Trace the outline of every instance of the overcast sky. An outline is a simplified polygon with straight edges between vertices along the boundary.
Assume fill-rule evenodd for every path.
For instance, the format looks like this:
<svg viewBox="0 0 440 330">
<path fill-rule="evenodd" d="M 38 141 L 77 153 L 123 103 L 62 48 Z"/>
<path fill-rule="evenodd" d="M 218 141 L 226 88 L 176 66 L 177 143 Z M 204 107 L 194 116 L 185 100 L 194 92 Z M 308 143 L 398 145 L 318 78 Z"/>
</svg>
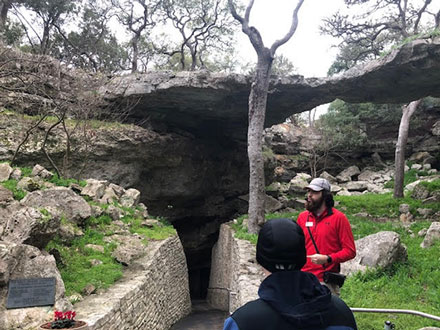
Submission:
<svg viewBox="0 0 440 330">
<path fill-rule="evenodd" d="M 345 7 L 343 0 L 306 0 L 302 6 L 299 13 L 299 24 L 295 35 L 285 44 L 278 49 L 276 54 L 282 54 L 288 57 L 293 63 L 297 69 L 298 73 L 308 77 L 319 77 L 326 76 L 327 71 L 336 55 L 336 49 L 331 47 L 337 41 L 331 37 L 320 35 L 319 28 L 322 18 L 329 16 L 339 8 Z M 274 41 L 283 37 L 289 30 L 291 23 L 293 10 L 297 4 L 297 0 L 255 0 L 250 19 L 250 25 L 255 26 L 260 32 L 267 47 L 270 47 Z M 239 41 L 242 49 L 241 56 L 246 61 L 256 61 L 256 54 L 246 35 L 240 32 Z M 247 0 L 242 1 L 247 4 Z"/>
</svg>

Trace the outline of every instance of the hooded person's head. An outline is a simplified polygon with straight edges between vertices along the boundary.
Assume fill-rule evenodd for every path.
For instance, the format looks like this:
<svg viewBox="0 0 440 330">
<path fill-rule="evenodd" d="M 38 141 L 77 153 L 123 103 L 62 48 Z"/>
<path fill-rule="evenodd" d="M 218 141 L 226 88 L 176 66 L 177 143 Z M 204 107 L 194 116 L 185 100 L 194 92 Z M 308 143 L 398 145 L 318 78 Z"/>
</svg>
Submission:
<svg viewBox="0 0 440 330">
<path fill-rule="evenodd" d="M 306 262 L 306 255 L 304 234 L 300 226 L 291 220 L 283 218 L 270 220 L 264 224 L 259 233 L 256 250 L 256 256 L 257 262 L 267 270 L 272 273 L 280 271 L 293 270 L 300 270 Z"/>
</svg>

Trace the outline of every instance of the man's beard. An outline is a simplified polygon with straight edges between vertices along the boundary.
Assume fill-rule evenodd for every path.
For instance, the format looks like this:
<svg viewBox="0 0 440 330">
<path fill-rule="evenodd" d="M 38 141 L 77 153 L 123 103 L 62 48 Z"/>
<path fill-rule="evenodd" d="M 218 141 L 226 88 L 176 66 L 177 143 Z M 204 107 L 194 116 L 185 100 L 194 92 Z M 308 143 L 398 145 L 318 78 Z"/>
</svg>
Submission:
<svg viewBox="0 0 440 330">
<path fill-rule="evenodd" d="M 305 206 L 307 211 L 313 212 L 317 211 L 322 205 L 324 202 L 324 197 L 322 196 L 317 200 L 315 201 L 311 199 L 306 199 L 306 201 Z"/>
</svg>

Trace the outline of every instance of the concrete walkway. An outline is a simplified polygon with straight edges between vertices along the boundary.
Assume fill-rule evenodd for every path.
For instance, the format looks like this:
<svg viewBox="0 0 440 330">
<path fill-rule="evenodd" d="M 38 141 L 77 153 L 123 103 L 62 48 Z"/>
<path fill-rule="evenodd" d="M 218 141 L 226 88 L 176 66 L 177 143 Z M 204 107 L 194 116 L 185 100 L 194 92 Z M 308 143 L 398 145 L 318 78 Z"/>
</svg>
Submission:
<svg viewBox="0 0 440 330">
<path fill-rule="evenodd" d="M 225 319 L 228 317 L 228 313 L 221 311 L 212 309 L 205 301 L 192 301 L 192 313 L 188 316 L 176 323 L 170 330 L 222 330 Z"/>
</svg>

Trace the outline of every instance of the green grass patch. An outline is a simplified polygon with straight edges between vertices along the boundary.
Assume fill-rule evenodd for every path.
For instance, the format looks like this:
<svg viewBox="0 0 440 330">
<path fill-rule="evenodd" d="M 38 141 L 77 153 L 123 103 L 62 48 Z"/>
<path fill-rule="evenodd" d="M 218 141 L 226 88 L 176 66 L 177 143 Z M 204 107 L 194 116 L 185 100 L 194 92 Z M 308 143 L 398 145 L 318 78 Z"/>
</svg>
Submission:
<svg viewBox="0 0 440 330">
<path fill-rule="evenodd" d="M 382 217 L 397 218 L 399 215 L 399 204 L 409 204 L 411 213 L 415 214 L 418 207 L 419 208 L 430 208 L 435 211 L 440 211 L 440 203 L 423 204 L 422 201 L 414 199 L 408 195 L 403 198 L 394 199 L 391 193 L 379 194 L 368 193 L 356 196 L 335 196 L 335 200 L 340 202 L 337 208 L 348 214 L 355 214 L 361 212 L 366 212 L 373 216 Z"/>
<path fill-rule="evenodd" d="M 341 291 L 341 298 L 351 307 L 365 308 L 406 309 L 414 310 L 439 316 L 440 304 L 440 241 L 430 248 L 424 249 L 419 246 L 424 239 L 416 234 L 421 230 L 429 228 L 431 221 L 418 221 L 411 224 L 409 229 L 405 228 L 397 219 L 398 209 L 399 204 L 404 203 L 410 204 L 411 208 L 420 207 L 419 202 L 408 197 L 396 200 L 389 194 L 380 195 L 370 194 L 356 196 L 336 196 L 339 203 L 338 209 L 343 208 L 350 221 L 355 239 L 361 238 L 382 231 L 393 231 L 399 234 L 402 242 L 407 248 L 408 258 L 406 262 L 395 263 L 388 269 L 374 269 L 362 274 L 355 274 L 347 279 Z M 389 320 L 394 323 L 397 329 L 414 330 L 426 327 L 440 327 L 440 322 L 412 315 L 400 314 L 360 313 L 355 313 L 358 329 L 369 330 L 383 329 L 385 320 Z M 242 215 L 231 225 L 235 232 L 235 237 L 248 240 L 256 244 L 257 236 L 249 234 L 242 224 L 247 215 Z M 389 218 L 383 222 L 377 222 L 370 218 L 365 218 L 352 215 L 359 212 L 367 212 L 374 216 Z M 289 217 L 296 220 L 298 213 L 280 215 L 276 214 L 266 215 L 267 220 L 276 217 Z M 435 210 L 439 210 L 439 205 L 430 204 Z"/>
<path fill-rule="evenodd" d="M 98 231 L 92 230 L 86 230 L 85 235 L 73 241 L 71 246 L 65 246 L 56 240 L 51 241 L 46 248 L 48 250 L 55 248 L 59 251 L 64 265 L 58 265 L 62 277 L 65 285 L 67 296 L 77 293 L 81 293 L 84 288 L 89 284 L 93 284 L 98 289 L 103 289 L 107 288 L 122 277 L 122 265 L 116 262 L 110 253 L 116 248 L 115 244 L 104 242 L 104 235 Z M 97 251 L 84 247 L 88 244 L 94 244 L 104 246 L 104 252 Z M 94 259 L 102 261 L 102 265 L 92 266 L 91 261 Z"/>
<path fill-rule="evenodd" d="M 427 249 L 421 249 L 420 244 L 424 238 L 412 237 L 405 229 L 393 227 L 392 229 L 401 235 L 401 240 L 408 249 L 408 261 L 403 263 L 396 263 L 389 269 L 372 270 L 363 274 L 357 274 L 348 278 L 341 292 L 341 298 L 351 307 L 399 309 L 409 309 L 424 312 L 438 316 L 440 308 L 440 268 L 438 264 L 440 257 L 440 242 Z M 430 326 L 440 326 L 439 322 L 415 316 L 400 314 L 389 314 L 355 313 L 358 329 L 378 329 L 382 328 L 385 320 L 390 320 L 396 325 L 396 329 L 417 329 Z M 416 233 L 421 229 L 429 227 L 430 222 L 418 222 L 411 225 L 411 230 Z M 389 224 L 380 224 L 376 231 L 389 230 Z M 358 228 L 354 227 L 353 231 L 355 235 L 363 236 L 366 232 L 358 232 Z"/>
<path fill-rule="evenodd" d="M 121 220 L 130 224 L 130 232 L 139 234 L 145 237 L 146 240 L 162 240 L 172 236 L 176 235 L 176 231 L 173 226 L 167 224 L 160 221 L 162 225 L 154 225 L 152 228 L 144 226 L 142 224 L 143 219 L 133 218 L 130 216 L 126 216 Z"/>
<path fill-rule="evenodd" d="M 72 183 L 80 185 L 81 187 L 85 187 L 87 183 L 83 180 L 79 180 L 67 178 L 61 178 L 56 174 L 48 181 L 58 186 L 62 186 L 67 187 Z"/>
<path fill-rule="evenodd" d="M 430 176 L 428 172 L 424 170 L 423 171 L 412 169 L 409 170 L 404 173 L 404 181 L 403 185 L 404 187 L 407 185 L 420 179 L 420 177 L 426 176 Z M 394 179 L 391 180 L 385 183 L 384 188 L 394 189 Z"/>
<path fill-rule="evenodd" d="M 431 192 L 436 191 L 440 191 L 440 179 L 430 182 L 422 181 L 420 184 L 424 186 Z"/>
<path fill-rule="evenodd" d="M 2 186 L 9 190 L 13 193 L 13 197 L 14 199 L 19 201 L 22 199 L 26 196 L 27 192 L 21 189 L 17 188 L 17 185 L 18 181 L 14 179 L 10 179 L 1 183 Z"/>
</svg>

